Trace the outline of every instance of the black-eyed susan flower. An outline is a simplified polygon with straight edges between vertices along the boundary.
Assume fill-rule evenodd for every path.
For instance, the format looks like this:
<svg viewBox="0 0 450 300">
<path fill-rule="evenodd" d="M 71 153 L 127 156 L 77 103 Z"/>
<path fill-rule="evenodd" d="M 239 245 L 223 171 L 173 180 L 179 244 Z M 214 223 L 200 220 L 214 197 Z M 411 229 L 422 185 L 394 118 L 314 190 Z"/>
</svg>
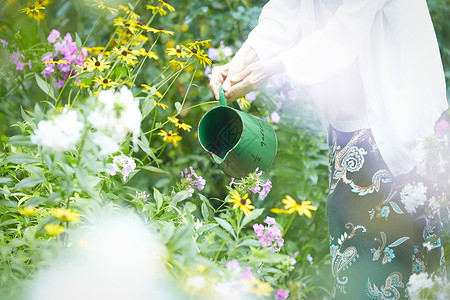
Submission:
<svg viewBox="0 0 450 300">
<path fill-rule="evenodd" d="M 85 62 L 85 66 L 87 67 L 89 71 L 97 70 L 101 72 L 102 72 L 105 70 L 110 68 L 110 63 L 108 62 L 104 59 L 98 59 L 94 57 L 90 58 L 87 58 Z"/>
<path fill-rule="evenodd" d="M 121 5 L 118 6 L 119 10 L 125 11 L 129 16 L 130 19 L 137 20 L 141 17 L 140 16 L 132 10 L 125 6 L 121 4 Z"/>
<path fill-rule="evenodd" d="M 116 15 L 118 13 L 118 9 L 117 9 L 110 7 L 104 5 L 103 1 L 98 0 L 94 0 L 95 3 L 91 5 L 93 6 L 97 5 L 98 8 L 105 9 L 109 11 L 112 15 Z"/>
<path fill-rule="evenodd" d="M 168 54 L 168 55 L 175 56 L 178 58 L 183 58 L 187 56 L 188 54 L 185 49 L 183 49 L 178 45 L 174 48 L 169 48 L 166 50 Z"/>
<path fill-rule="evenodd" d="M 68 221 L 79 222 L 81 219 L 81 217 L 79 213 L 74 211 L 70 209 L 60 208 L 51 208 L 50 211 L 52 215 L 59 219 L 64 221 Z"/>
<path fill-rule="evenodd" d="M 114 21 L 113 25 L 116 26 L 124 28 L 128 30 L 134 35 L 137 29 L 136 22 L 137 24 L 136 20 L 130 19 L 125 19 L 121 17 L 118 17 L 114 19 Z"/>
<path fill-rule="evenodd" d="M 78 82 L 77 80 L 75 83 L 75 85 L 82 89 L 88 88 L 92 87 L 91 86 L 87 84 L 82 81 Z"/>
<path fill-rule="evenodd" d="M 165 7 L 161 6 L 147 5 L 146 4 L 146 9 L 152 11 L 152 15 L 153 14 L 159 13 L 162 17 L 163 16 L 167 15 L 168 11 L 163 8 Z"/>
<path fill-rule="evenodd" d="M 91 81 L 96 82 L 103 88 L 106 88 L 113 87 L 118 85 L 118 83 L 112 81 L 106 78 L 103 78 L 103 76 L 99 75 L 100 76 L 96 77 Z"/>
<path fill-rule="evenodd" d="M 240 105 L 241 109 L 250 108 L 251 104 L 244 98 L 246 97 L 242 97 L 238 99 L 237 100 L 238 104 Z"/>
<path fill-rule="evenodd" d="M 269 282 L 264 282 L 252 276 L 251 280 L 242 280 L 242 282 L 246 285 L 247 285 L 249 292 L 254 294 L 258 297 L 269 297 L 273 289 Z"/>
<path fill-rule="evenodd" d="M 168 117 L 168 119 L 171 123 L 175 124 L 176 127 L 180 128 L 189 132 L 192 127 L 192 126 L 189 125 L 183 122 L 184 121 L 180 118 L 172 117 Z"/>
<path fill-rule="evenodd" d="M 169 106 L 159 101 L 154 100 L 154 104 L 155 106 L 159 106 L 159 107 L 163 108 L 164 111 L 167 107 Z"/>
<path fill-rule="evenodd" d="M 187 43 L 188 48 L 189 47 L 198 46 L 205 46 L 210 44 L 211 40 L 212 39 L 208 39 L 206 40 L 197 40 L 193 42 Z"/>
<path fill-rule="evenodd" d="M 185 65 L 185 62 L 183 62 L 175 60 L 170 60 L 172 61 L 169 61 L 170 66 L 174 69 L 183 69 Z"/>
<path fill-rule="evenodd" d="M 227 202 L 234 203 L 233 208 L 234 209 L 238 208 L 243 211 L 245 215 L 250 215 L 252 210 L 255 208 L 252 204 L 251 206 L 251 201 L 248 197 L 248 193 L 241 197 L 238 191 L 234 190 L 229 192 L 229 194 L 233 197 Z"/>
<path fill-rule="evenodd" d="M 196 57 L 201 64 L 202 64 L 205 68 L 206 64 L 211 65 L 211 60 L 203 50 L 197 45 L 192 45 L 191 48 L 189 48 L 185 46 L 184 47 L 188 52 L 189 53 L 189 57 L 193 57 L 192 56 Z"/>
<path fill-rule="evenodd" d="M 164 27 L 160 26 L 157 28 L 155 28 L 149 27 L 149 31 L 155 33 L 161 34 L 165 34 L 174 35 L 174 32 L 172 31 L 165 30 Z"/>
<path fill-rule="evenodd" d="M 170 130 L 167 132 L 163 130 L 159 130 L 161 131 L 157 134 L 163 137 L 163 141 L 171 143 L 176 147 L 179 145 L 177 143 L 182 140 L 182 137 L 178 135 L 178 133 L 177 132 L 173 132 Z"/>
<path fill-rule="evenodd" d="M 18 208 L 18 210 L 19 214 L 27 216 L 32 216 L 37 214 L 43 209 L 37 209 L 34 207 L 30 206 L 26 206 L 22 208 Z"/>
<path fill-rule="evenodd" d="M 304 214 L 305 215 L 309 218 L 311 218 L 312 217 L 311 210 L 315 211 L 318 208 L 312 205 L 311 206 L 311 201 L 302 201 L 299 205 L 291 196 L 287 195 L 286 195 L 285 199 L 282 199 L 282 201 L 285 205 L 284 210 L 276 209 L 271 209 L 271 212 L 277 213 L 281 213 L 290 214 L 297 212 L 300 216 Z"/>
<path fill-rule="evenodd" d="M 38 14 L 41 10 L 45 10 L 45 7 L 38 3 L 40 2 L 36 1 L 31 5 L 25 8 L 20 10 L 22 13 L 26 13 L 29 17 L 33 17 L 33 15 Z"/>
<path fill-rule="evenodd" d="M 141 84 L 141 86 L 145 88 L 145 89 L 150 91 L 152 90 L 152 86 L 145 84 Z M 158 98 L 162 98 L 164 96 L 157 90 L 156 89 L 155 94 Z"/>
<path fill-rule="evenodd" d="M 63 233 L 65 230 L 64 226 L 57 224 L 46 224 L 44 227 L 45 230 L 48 235 L 53 236 L 57 236 Z"/>
<path fill-rule="evenodd" d="M 156 53 L 152 51 L 148 51 L 144 48 L 140 48 L 137 55 L 142 56 L 146 56 L 153 59 L 158 60 L 159 58 Z"/>
<path fill-rule="evenodd" d="M 170 12 L 174 12 L 175 10 L 175 8 L 169 4 L 168 3 L 166 0 L 158 0 L 159 2 L 162 6 L 162 7 L 167 8 Z"/>
<path fill-rule="evenodd" d="M 86 47 L 86 51 L 87 50 L 89 54 L 93 55 L 97 55 L 102 53 L 105 47 L 101 46 L 96 46 L 92 47 Z"/>
<path fill-rule="evenodd" d="M 69 64 L 69 62 L 63 59 L 61 59 L 57 56 L 55 56 L 51 58 L 47 61 L 43 61 L 43 64 Z"/>
<path fill-rule="evenodd" d="M 114 53 L 124 61 L 128 64 L 132 66 L 136 64 L 137 62 L 137 57 L 128 51 L 128 49 L 124 47 L 121 47 L 120 49 L 116 47 L 116 48 L 113 49 L 113 53 Z"/>
</svg>

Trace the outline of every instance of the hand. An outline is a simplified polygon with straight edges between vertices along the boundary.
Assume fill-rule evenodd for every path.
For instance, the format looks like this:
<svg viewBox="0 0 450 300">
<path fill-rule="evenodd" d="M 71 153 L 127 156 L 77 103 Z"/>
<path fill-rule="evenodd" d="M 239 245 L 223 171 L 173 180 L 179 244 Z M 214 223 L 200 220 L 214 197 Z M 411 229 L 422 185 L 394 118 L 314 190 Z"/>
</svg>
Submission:
<svg viewBox="0 0 450 300">
<path fill-rule="evenodd" d="M 225 95 L 227 102 L 230 102 L 244 96 L 250 92 L 258 88 L 268 79 L 277 73 L 280 73 L 284 71 L 284 66 L 279 58 L 273 58 L 262 61 L 258 61 L 249 65 L 237 74 L 231 76 L 227 76 L 223 84 Z"/>
<path fill-rule="evenodd" d="M 211 77 L 209 85 L 213 92 L 215 96 L 216 100 L 219 100 L 219 87 L 222 83 L 224 90 L 228 89 L 232 86 L 228 78 L 237 74 L 243 71 L 256 57 L 256 53 L 253 49 L 248 43 L 244 43 L 242 46 L 230 62 L 222 66 L 217 66 L 212 69 Z"/>
</svg>

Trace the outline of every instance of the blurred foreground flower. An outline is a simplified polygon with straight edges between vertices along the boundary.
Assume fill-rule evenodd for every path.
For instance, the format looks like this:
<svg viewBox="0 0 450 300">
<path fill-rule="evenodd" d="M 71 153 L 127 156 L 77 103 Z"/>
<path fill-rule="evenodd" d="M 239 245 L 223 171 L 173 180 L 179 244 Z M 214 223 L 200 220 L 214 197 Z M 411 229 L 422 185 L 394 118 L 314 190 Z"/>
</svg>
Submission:
<svg viewBox="0 0 450 300">
<path fill-rule="evenodd" d="M 57 224 L 46 224 L 44 227 L 45 230 L 48 235 L 53 236 L 57 236 L 63 233 L 65 230 L 64 226 Z"/>
<path fill-rule="evenodd" d="M 76 111 L 67 109 L 65 109 L 52 120 L 46 120 L 40 121 L 31 138 L 32 142 L 50 150 L 54 152 L 61 152 L 75 150 L 76 145 L 80 139 L 82 130 L 84 126 L 83 123 L 79 122 Z"/>
<path fill-rule="evenodd" d="M 64 221 L 68 221 L 79 222 L 81 219 L 81 217 L 79 213 L 74 211 L 70 209 L 60 208 L 52 208 L 50 211 L 53 216 Z"/>
<path fill-rule="evenodd" d="M 22 208 L 20 208 L 19 207 L 18 212 L 23 215 L 28 216 L 32 216 L 38 214 L 41 210 L 42 209 L 37 209 L 34 207 L 30 206 L 26 206 Z"/>
<path fill-rule="evenodd" d="M 243 211 L 245 215 L 251 215 L 251 211 L 255 208 L 252 204 L 251 206 L 251 201 L 252 200 L 248 199 L 248 194 L 245 194 L 245 195 L 241 197 L 239 193 L 235 190 L 228 192 L 232 196 L 231 199 L 227 202 L 234 203 L 233 208 L 234 209 L 238 208 Z"/>
</svg>

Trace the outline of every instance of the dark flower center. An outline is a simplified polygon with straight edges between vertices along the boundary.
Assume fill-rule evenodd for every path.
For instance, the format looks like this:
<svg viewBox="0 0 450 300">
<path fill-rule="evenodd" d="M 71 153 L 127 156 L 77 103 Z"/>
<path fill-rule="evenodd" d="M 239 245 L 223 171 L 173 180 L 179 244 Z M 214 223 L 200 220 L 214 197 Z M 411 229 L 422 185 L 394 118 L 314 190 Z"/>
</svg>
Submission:
<svg viewBox="0 0 450 300">
<path fill-rule="evenodd" d="M 146 24 L 142 21 L 139 21 L 137 24 L 141 26 L 144 26 Z"/>
<path fill-rule="evenodd" d="M 177 53 L 181 53 L 182 52 L 181 49 L 177 48 L 179 49 L 176 49 L 176 51 Z"/>
<path fill-rule="evenodd" d="M 161 26 L 160 25 L 157 29 L 161 31 L 165 29 Z"/>
<path fill-rule="evenodd" d="M 246 199 L 241 198 L 240 202 L 242 205 L 246 205 L 247 202 Z"/>
<path fill-rule="evenodd" d="M 177 120 L 179 121 L 176 123 L 180 124 L 183 124 L 183 120 L 181 118 Z"/>
<path fill-rule="evenodd" d="M 31 10 L 35 9 L 35 7 L 36 6 L 32 5 L 29 7 Z"/>
<path fill-rule="evenodd" d="M 256 284 L 253 284 L 253 288 L 256 289 L 258 288 L 258 284 L 254 283 Z"/>
<path fill-rule="evenodd" d="M 87 69 L 87 67 L 84 67 L 83 70 L 86 71 Z"/>
<path fill-rule="evenodd" d="M 128 22 L 124 21 L 123 23 L 125 27 L 129 27 L 130 25 Z"/>
<path fill-rule="evenodd" d="M 196 54 L 197 53 L 197 49 L 193 48 L 191 50 L 192 53 Z"/>
<path fill-rule="evenodd" d="M 167 136 L 172 136 L 172 134 L 171 133 L 167 133 Z"/>
<path fill-rule="evenodd" d="M 127 50 L 126 52 L 125 50 L 121 52 L 121 55 L 126 56 L 127 54 Z"/>
<path fill-rule="evenodd" d="M 53 61 L 59 61 L 59 57 L 58 56 L 54 56 L 53 59 Z"/>
<path fill-rule="evenodd" d="M 96 65 L 97 67 L 101 65 L 99 61 L 96 61 L 95 63 L 95 67 Z"/>
<path fill-rule="evenodd" d="M 103 82 L 104 84 L 108 84 L 108 79 L 104 79 Z"/>
</svg>

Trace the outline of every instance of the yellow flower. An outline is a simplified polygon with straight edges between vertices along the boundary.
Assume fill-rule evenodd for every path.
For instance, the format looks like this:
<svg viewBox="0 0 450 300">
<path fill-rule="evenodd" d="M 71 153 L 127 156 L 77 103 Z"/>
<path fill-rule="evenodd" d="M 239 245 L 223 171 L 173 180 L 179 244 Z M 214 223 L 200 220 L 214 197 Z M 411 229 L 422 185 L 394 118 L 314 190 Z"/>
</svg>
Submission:
<svg viewBox="0 0 450 300">
<path fill-rule="evenodd" d="M 85 60 L 85 65 L 88 69 L 91 72 L 96 69 L 102 72 L 106 69 L 109 69 L 110 67 L 110 62 L 105 61 L 105 59 L 98 59 L 98 60 L 94 57 L 92 58 L 87 58 L 86 62 Z"/>
<path fill-rule="evenodd" d="M 309 218 L 313 217 L 310 211 L 311 210 L 317 210 L 317 207 L 311 205 L 311 201 L 303 201 L 299 204 L 291 197 L 287 194 L 284 200 L 283 198 L 282 201 L 285 205 L 284 209 L 285 209 L 287 214 L 291 214 L 297 211 L 300 216 L 304 214 Z"/>
<path fill-rule="evenodd" d="M 81 219 L 81 217 L 79 213 L 74 211 L 70 209 L 58 208 L 51 208 L 50 211 L 53 216 L 64 221 L 70 221 L 79 222 Z"/>
<path fill-rule="evenodd" d="M 122 46 L 119 50 L 117 47 L 113 49 L 113 52 L 124 61 L 128 64 L 132 66 L 136 64 L 137 63 L 137 59 L 135 55 L 131 54 L 129 50 L 126 48 Z"/>
<path fill-rule="evenodd" d="M 164 111 L 167 107 L 168 109 L 168 105 L 164 104 L 159 101 L 154 100 L 154 104 L 155 106 L 159 106 L 163 108 Z"/>
<path fill-rule="evenodd" d="M 63 106 L 57 106 L 56 109 L 59 113 L 60 112 L 64 110 L 66 108 L 68 109 L 72 107 L 70 104 L 67 104 Z"/>
<path fill-rule="evenodd" d="M 168 118 L 171 123 L 175 124 L 176 127 L 180 128 L 189 132 L 192 126 L 185 124 L 181 118 L 169 117 Z"/>
<path fill-rule="evenodd" d="M 183 32 L 187 32 L 189 29 L 189 25 L 188 24 L 185 24 L 181 25 L 181 31 Z"/>
<path fill-rule="evenodd" d="M 174 7 L 169 4 L 168 4 L 166 0 L 158 0 L 162 6 L 163 7 L 167 8 L 170 12 L 174 12 L 175 11 Z"/>
<path fill-rule="evenodd" d="M 234 203 L 233 208 L 234 209 L 238 208 L 238 207 L 243 211 L 245 215 L 250 215 L 251 213 L 250 211 L 255 208 L 252 204 L 251 206 L 251 201 L 248 197 L 248 193 L 241 197 L 239 193 L 235 190 L 229 192 L 229 193 L 232 197 L 231 198 L 228 202 Z"/>
<path fill-rule="evenodd" d="M 174 33 L 175 32 L 166 30 L 161 26 L 157 28 L 155 28 L 149 27 L 149 30 L 148 31 L 155 33 L 174 35 Z"/>
<path fill-rule="evenodd" d="M 65 60 L 61 59 L 57 56 L 55 56 L 48 61 L 44 61 L 43 64 L 69 64 L 69 62 Z"/>
<path fill-rule="evenodd" d="M 77 82 L 76 80 L 75 85 L 82 89 L 86 88 L 90 88 L 90 85 L 88 85 L 82 82 L 83 81 Z"/>
<path fill-rule="evenodd" d="M 199 44 L 192 44 L 190 49 L 185 46 L 183 46 L 189 53 L 189 57 L 195 56 L 204 67 L 207 65 L 205 64 L 211 65 L 211 61 L 202 49 L 199 48 Z"/>
<path fill-rule="evenodd" d="M 137 51 L 137 55 L 142 56 L 148 56 L 150 58 L 154 58 L 152 59 L 158 60 L 159 58 L 156 53 L 152 51 L 148 51 L 144 48 L 139 48 L 141 49 Z"/>
<path fill-rule="evenodd" d="M 151 91 L 152 89 L 153 88 L 149 85 L 145 84 L 141 84 L 141 86 L 142 86 L 147 90 Z M 157 90 L 156 89 L 155 95 L 160 98 L 161 98 L 164 96 Z"/>
<path fill-rule="evenodd" d="M 269 297 L 273 289 L 270 284 L 271 283 L 265 282 L 264 282 L 254 277 L 253 276 L 251 280 L 243 280 L 242 282 L 248 286 L 249 292 L 250 292 L 260 297 L 262 296 Z"/>
<path fill-rule="evenodd" d="M 179 133 L 175 132 L 172 132 L 170 129 L 168 133 L 167 131 L 161 130 L 160 131 L 158 134 L 158 135 L 163 136 L 163 141 L 172 143 L 176 148 L 178 146 L 177 142 L 182 140 L 182 137 L 177 134 Z"/>
<path fill-rule="evenodd" d="M 169 63 L 173 69 L 183 69 L 185 65 L 185 62 L 181 62 L 176 60 L 172 60 L 170 61 L 169 62 Z"/>
<path fill-rule="evenodd" d="M 179 47 L 181 46 L 177 45 L 176 48 L 169 48 L 166 50 L 169 55 L 173 56 L 177 56 L 177 58 L 183 58 L 187 56 L 189 54 L 183 49 Z"/>
<path fill-rule="evenodd" d="M 46 224 L 44 227 L 44 228 L 48 235 L 52 236 L 56 236 L 62 234 L 65 230 L 64 226 L 57 224 Z"/>
<path fill-rule="evenodd" d="M 273 208 L 269 210 L 273 213 L 280 214 L 287 214 L 287 211 L 283 209 L 277 208 Z"/>
<path fill-rule="evenodd" d="M 104 78 L 100 74 L 99 77 L 96 77 L 91 81 L 96 82 L 103 88 L 106 88 L 113 87 L 118 85 L 118 83 L 108 80 L 110 79 Z"/>
<path fill-rule="evenodd" d="M 101 46 L 98 46 L 94 47 L 86 47 L 86 51 L 87 50 L 89 54 L 94 55 L 96 55 L 101 54 L 105 47 Z"/>
<path fill-rule="evenodd" d="M 136 23 L 137 24 L 136 20 L 126 19 L 125 19 L 121 17 L 118 17 L 114 19 L 114 21 L 113 25 L 116 26 L 122 27 L 129 30 L 134 35 L 137 29 Z"/>
<path fill-rule="evenodd" d="M 238 99 L 237 98 L 237 102 L 240 104 L 241 108 L 241 109 L 250 108 L 251 104 L 244 98 L 246 97 L 242 97 Z"/>
<path fill-rule="evenodd" d="M 123 5 L 119 5 L 118 7 L 119 9 L 124 11 L 128 14 L 129 14 L 131 19 L 137 20 L 141 17 L 133 11 L 131 10 L 127 7 Z"/>
<path fill-rule="evenodd" d="M 33 5 L 30 5 L 30 6 L 20 10 L 22 13 L 26 13 L 29 17 L 33 17 L 33 15 L 37 14 L 41 11 L 39 10 L 45 10 L 45 7 L 41 5 L 40 5 L 38 1 L 35 1 Z"/>
<path fill-rule="evenodd" d="M 112 15 L 116 15 L 118 12 L 118 10 L 117 9 L 106 6 L 102 3 L 104 2 L 99 0 L 94 0 L 95 4 L 92 4 L 92 6 L 98 5 L 96 6 L 99 7 L 99 8 L 108 10 Z"/>
<path fill-rule="evenodd" d="M 157 0 L 159 1 L 161 5 L 157 6 L 150 5 L 146 5 L 146 9 L 148 10 L 152 10 L 152 14 L 158 13 L 162 16 L 165 16 L 168 12 L 163 8 L 166 8 L 171 12 L 175 11 L 175 9 L 165 1 Z"/>
<path fill-rule="evenodd" d="M 32 216 L 37 214 L 43 209 L 37 209 L 34 207 L 30 206 L 26 206 L 22 208 L 18 208 L 18 212 L 22 215 L 28 216 Z"/>
<path fill-rule="evenodd" d="M 205 46 L 210 44 L 211 40 L 212 39 L 207 39 L 209 40 L 197 40 L 193 42 L 187 43 L 188 47 L 199 46 Z"/>
</svg>

